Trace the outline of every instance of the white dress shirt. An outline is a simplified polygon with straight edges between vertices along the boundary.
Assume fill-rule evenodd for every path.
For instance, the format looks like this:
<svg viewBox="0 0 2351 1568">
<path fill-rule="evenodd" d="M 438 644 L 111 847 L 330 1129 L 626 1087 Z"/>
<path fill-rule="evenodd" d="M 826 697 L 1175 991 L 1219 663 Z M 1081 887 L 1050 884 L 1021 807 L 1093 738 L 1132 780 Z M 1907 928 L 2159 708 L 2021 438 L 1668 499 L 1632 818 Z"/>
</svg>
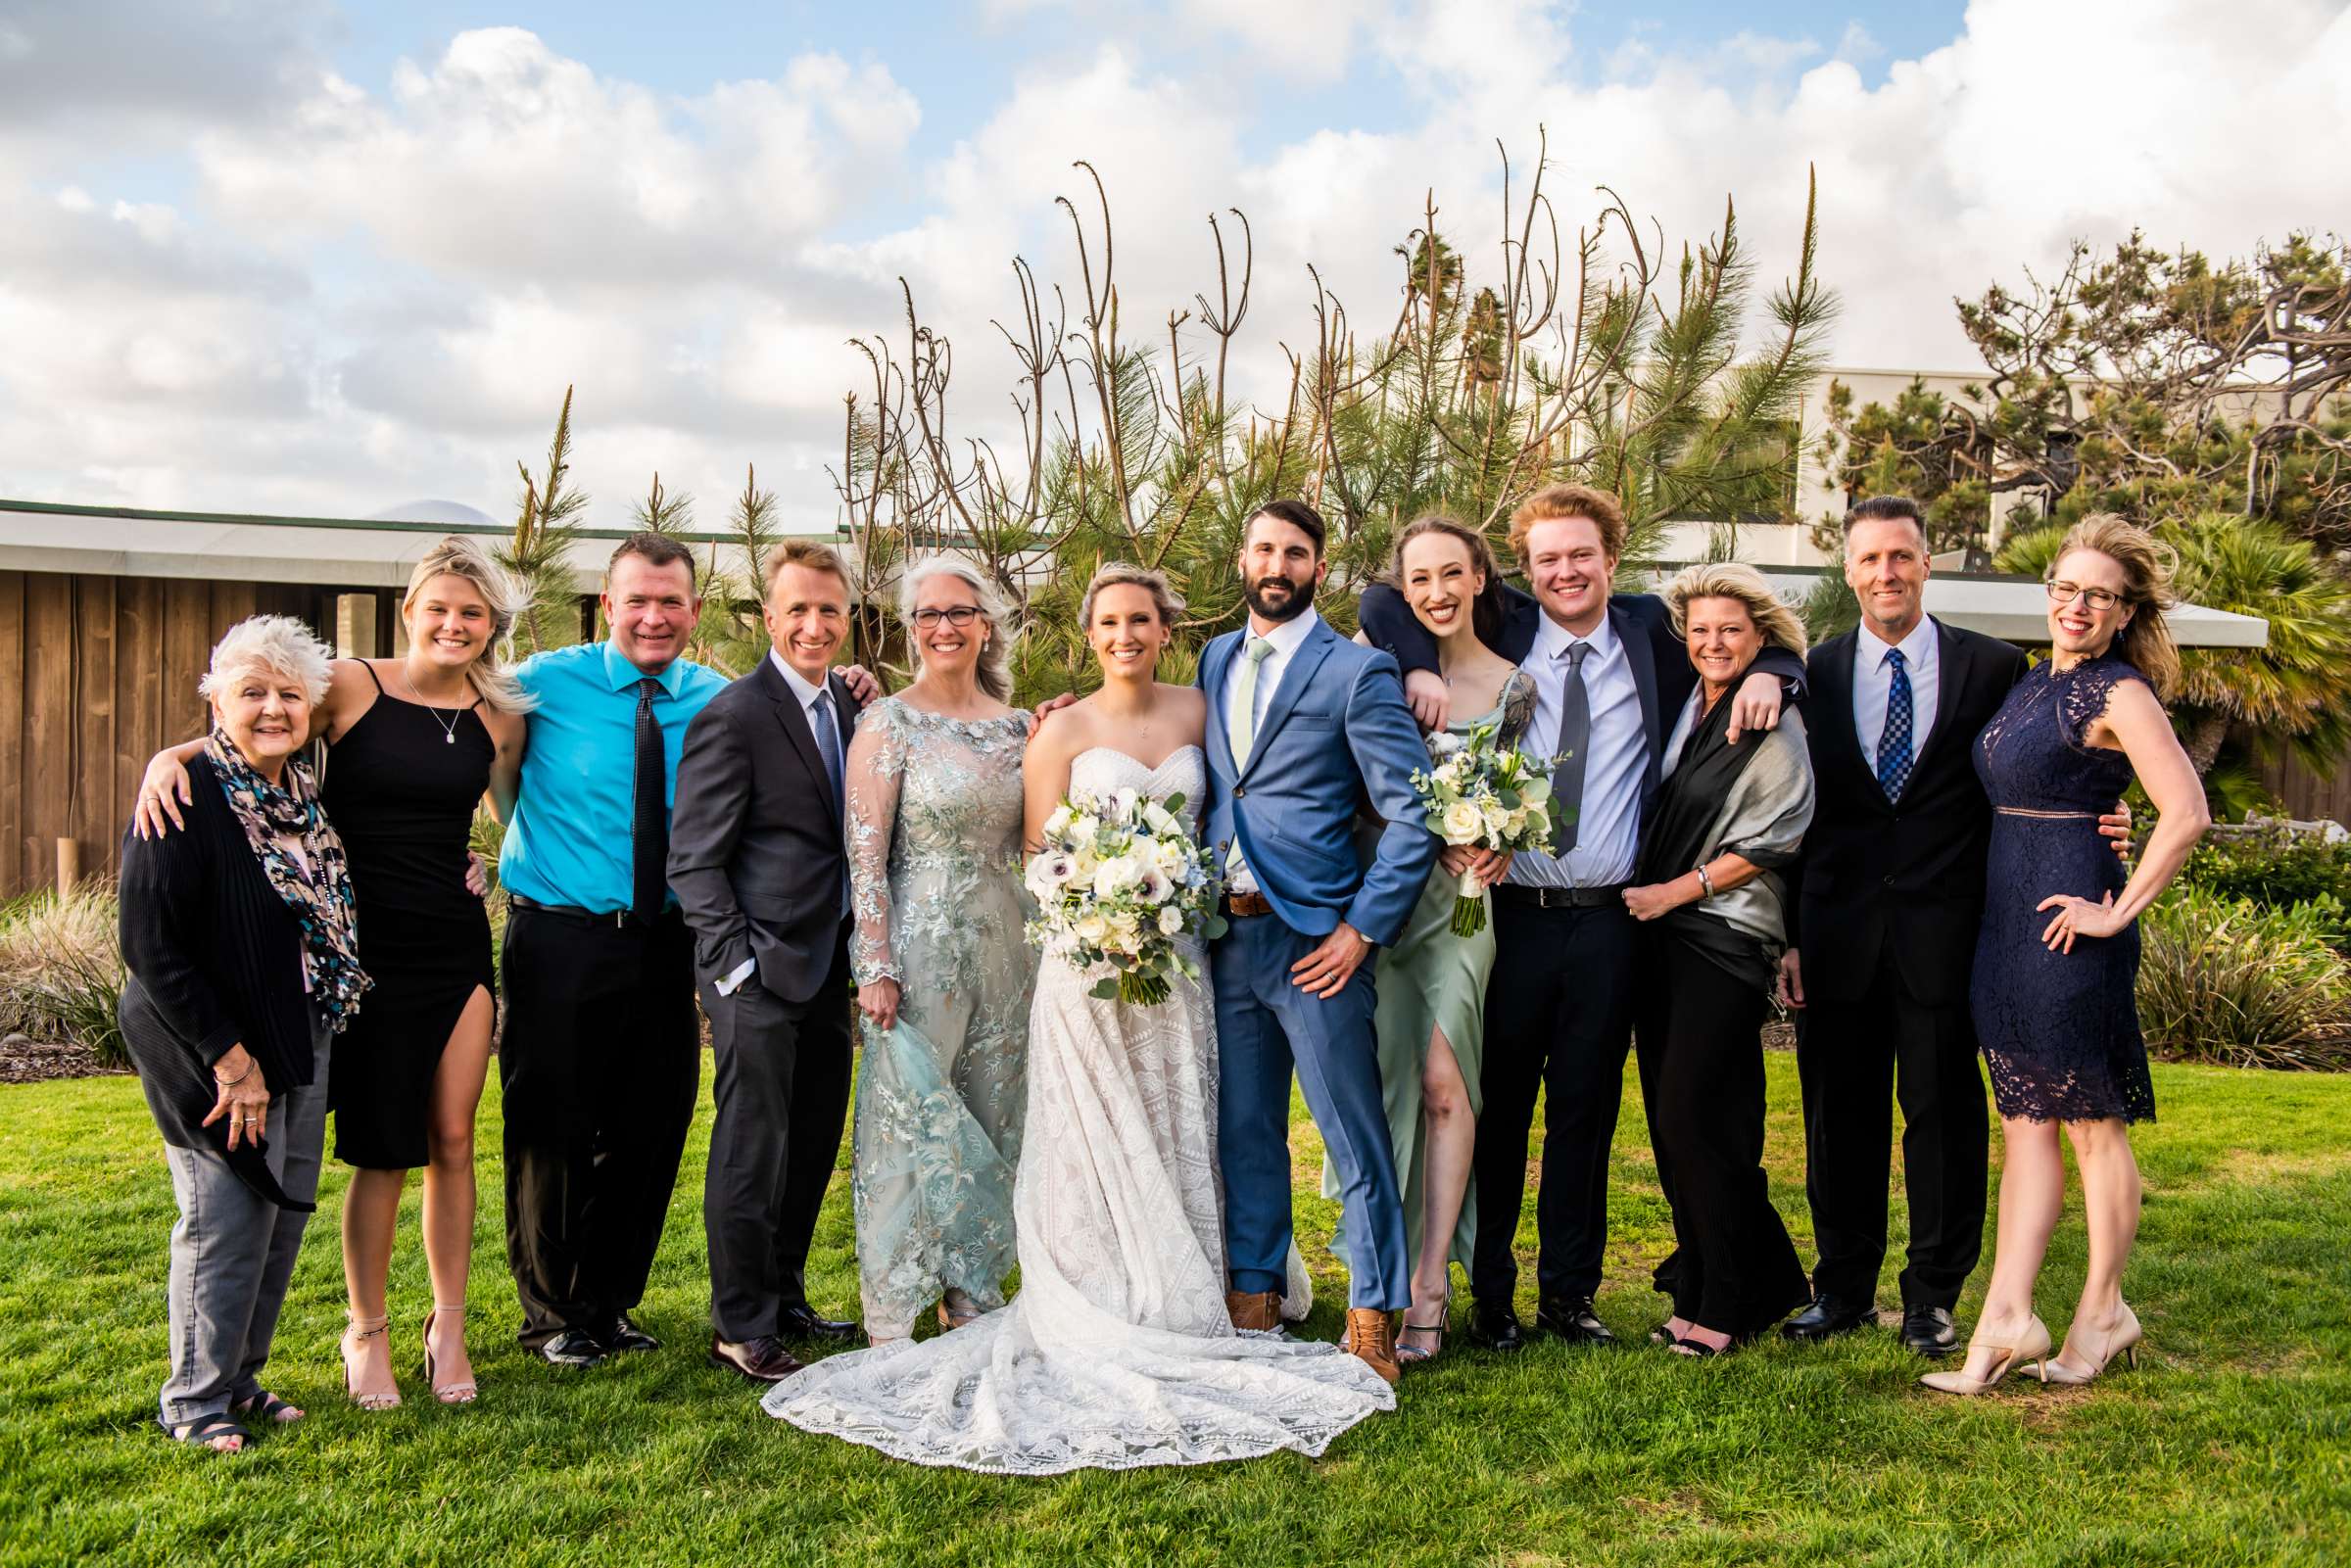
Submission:
<svg viewBox="0 0 2351 1568">
<path fill-rule="evenodd" d="M 1899 644 L 1888 644 L 1864 621 L 1857 631 L 1853 681 L 1853 712 L 1856 735 L 1865 764 L 1874 772 L 1885 728 L 1893 672 L 1886 656 L 1897 646 L 1904 658 L 1912 690 L 1912 760 L 1922 754 L 1936 717 L 1939 693 L 1940 635 L 1933 617 L 1925 615 Z"/>
<path fill-rule="evenodd" d="M 1262 737 L 1263 721 L 1271 699 L 1295 654 L 1319 623 L 1319 615 L 1310 605 L 1292 620 L 1278 624 L 1263 635 L 1272 648 L 1258 671 L 1253 692 L 1253 711 L 1249 716 L 1249 729 L 1254 742 Z M 1227 738 L 1236 733 L 1241 721 L 1240 692 L 1246 668 L 1248 641 L 1259 634 L 1245 626 L 1241 642 L 1225 667 L 1225 719 Z M 1253 893 L 1261 890 L 1240 850 L 1236 834 L 1227 883 L 1232 891 Z M 1246 765 L 1236 756 L 1236 765 Z"/>
<path fill-rule="evenodd" d="M 826 693 L 827 686 L 812 685 L 771 647 L 768 658 L 785 679 L 802 709 L 813 736 L 819 724 L 836 722 L 828 715 L 819 715 L 817 704 Z M 715 989 L 721 997 L 731 995 L 755 970 L 755 959 L 746 958 L 730 974 L 715 983 Z M 842 751 L 837 740 L 836 753 Z"/>
<path fill-rule="evenodd" d="M 1629 881 L 1634 869 L 1640 824 L 1642 786 L 1649 759 L 1649 743 L 1629 655 L 1606 613 L 1587 641 L 1591 648 L 1581 667 L 1592 720 L 1575 847 L 1561 857 L 1522 853 L 1513 858 L 1505 880 L 1536 886 L 1605 886 Z M 1533 648 L 1521 667 L 1536 684 L 1536 707 L 1525 743 L 1530 751 L 1546 751 L 1556 746 L 1570 646 L 1579 640 L 1543 613 Z"/>
</svg>

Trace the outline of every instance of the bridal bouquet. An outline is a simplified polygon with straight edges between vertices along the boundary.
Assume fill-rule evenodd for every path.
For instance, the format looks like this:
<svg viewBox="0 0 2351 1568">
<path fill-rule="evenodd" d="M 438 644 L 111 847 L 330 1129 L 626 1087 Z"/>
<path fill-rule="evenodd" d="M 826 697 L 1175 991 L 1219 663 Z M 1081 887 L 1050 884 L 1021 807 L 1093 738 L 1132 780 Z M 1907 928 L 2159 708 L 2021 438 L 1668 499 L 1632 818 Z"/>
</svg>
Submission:
<svg viewBox="0 0 2351 1568">
<path fill-rule="evenodd" d="M 1448 845 L 1509 851 L 1548 850 L 1552 836 L 1550 760 L 1529 757 L 1497 741 L 1498 724 L 1477 726 L 1466 737 L 1442 732 L 1431 736 L 1431 747 L 1440 759 L 1432 769 L 1415 771 L 1412 780 L 1424 808 L 1426 826 Z M 1486 927 L 1486 888 L 1476 876 L 1466 872 L 1460 878 L 1451 928 L 1457 935 L 1469 936 Z"/>
<path fill-rule="evenodd" d="M 1091 988 L 1095 998 L 1151 1007 L 1168 999 L 1173 976 L 1199 977 L 1199 966 L 1176 946 L 1176 938 L 1188 934 L 1207 939 L 1223 934 L 1226 923 L 1218 910 L 1219 879 L 1210 853 L 1197 841 L 1182 815 L 1183 795 L 1159 799 L 1123 787 L 1107 797 L 1077 790 L 1059 804 L 1043 826 L 1044 847 L 1028 862 L 1025 883 L 1040 908 L 1025 929 L 1030 942 L 1083 969 L 1106 963 L 1117 972 Z"/>
</svg>

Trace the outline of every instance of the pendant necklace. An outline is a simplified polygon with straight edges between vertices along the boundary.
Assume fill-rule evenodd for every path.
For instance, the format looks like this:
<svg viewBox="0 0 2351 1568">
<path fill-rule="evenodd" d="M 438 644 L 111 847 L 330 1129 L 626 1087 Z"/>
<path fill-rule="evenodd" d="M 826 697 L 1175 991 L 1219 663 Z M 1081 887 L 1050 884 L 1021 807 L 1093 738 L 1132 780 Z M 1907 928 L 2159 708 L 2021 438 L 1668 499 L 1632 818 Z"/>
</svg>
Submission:
<svg viewBox="0 0 2351 1568">
<path fill-rule="evenodd" d="M 446 744 L 455 745 L 455 727 L 467 709 L 455 710 L 453 715 L 445 724 L 441 716 L 444 710 L 425 702 L 408 671 L 404 660 L 402 672 L 404 683 L 408 686 L 415 704 L 432 716 L 435 722 L 443 731 Z"/>
</svg>

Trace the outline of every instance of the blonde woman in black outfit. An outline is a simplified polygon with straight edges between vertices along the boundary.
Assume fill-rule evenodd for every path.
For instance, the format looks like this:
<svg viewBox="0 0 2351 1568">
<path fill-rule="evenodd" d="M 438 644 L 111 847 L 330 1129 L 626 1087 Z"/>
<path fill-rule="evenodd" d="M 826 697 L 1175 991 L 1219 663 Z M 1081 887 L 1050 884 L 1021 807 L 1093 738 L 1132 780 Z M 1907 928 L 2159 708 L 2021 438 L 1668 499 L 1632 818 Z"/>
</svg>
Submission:
<svg viewBox="0 0 2351 1568">
<path fill-rule="evenodd" d="M 329 742 L 322 801 L 349 844 L 352 880 L 364 916 L 362 961 L 379 984 L 341 1053 L 334 1094 L 336 1157 L 356 1168 L 344 1205 L 343 1236 L 350 1323 L 342 1344 L 348 1393 L 365 1409 L 391 1408 L 401 1402 L 387 1337 L 387 1280 L 400 1198 L 409 1168 L 424 1168 L 423 1234 L 435 1304 L 420 1327 L 426 1379 L 442 1403 L 469 1403 L 476 1390 L 462 1336 L 476 1206 L 473 1131 L 495 1022 L 491 938 L 482 897 L 468 882 L 467 841 L 475 805 L 489 791 L 503 818 L 511 807 L 525 740 L 523 699 L 501 656 L 519 602 L 511 583 L 473 541 L 453 536 L 430 548 L 415 567 L 401 610 L 409 647 L 400 660 L 338 660 L 309 733 Z M 179 746 L 152 763 L 137 809 L 141 831 L 156 832 L 187 792 Z"/>
</svg>

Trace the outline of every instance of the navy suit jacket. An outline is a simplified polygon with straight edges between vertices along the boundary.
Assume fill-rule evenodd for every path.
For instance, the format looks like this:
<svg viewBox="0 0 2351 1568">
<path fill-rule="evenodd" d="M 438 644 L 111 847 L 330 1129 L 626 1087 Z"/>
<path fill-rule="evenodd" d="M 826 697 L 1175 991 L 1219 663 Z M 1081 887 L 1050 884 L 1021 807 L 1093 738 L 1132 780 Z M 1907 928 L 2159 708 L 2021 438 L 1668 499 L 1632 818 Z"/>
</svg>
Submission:
<svg viewBox="0 0 2351 1568">
<path fill-rule="evenodd" d="M 1394 945 L 1422 891 L 1439 848 L 1410 779 L 1428 755 L 1403 697 L 1400 675 L 1391 657 L 1341 637 L 1319 620 L 1288 664 L 1269 700 L 1245 768 L 1236 765 L 1225 728 L 1226 681 L 1245 632 L 1221 635 L 1202 652 L 1198 682 L 1210 705 L 1207 728 L 1210 782 L 1206 820 L 1212 844 L 1238 842 L 1261 890 L 1286 925 L 1310 936 L 1326 936 L 1342 920 L 1379 946 Z M 1359 808 L 1383 822 L 1368 866 L 1356 853 L 1355 828 Z"/>
</svg>

